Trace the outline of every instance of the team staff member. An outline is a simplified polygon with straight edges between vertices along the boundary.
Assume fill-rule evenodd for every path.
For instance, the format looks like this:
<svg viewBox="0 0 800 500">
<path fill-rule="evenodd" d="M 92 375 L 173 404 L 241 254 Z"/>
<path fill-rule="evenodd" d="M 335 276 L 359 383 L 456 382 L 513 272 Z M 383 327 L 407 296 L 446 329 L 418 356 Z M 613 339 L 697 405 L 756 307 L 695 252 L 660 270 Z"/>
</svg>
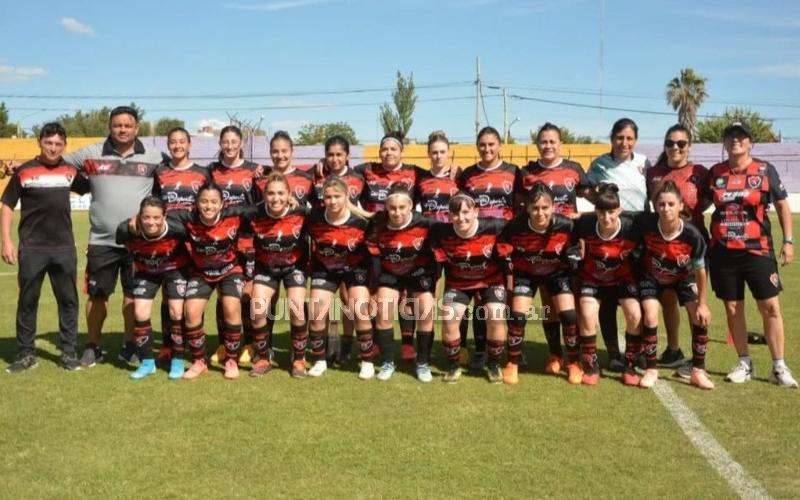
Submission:
<svg viewBox="0 0 800 500">
<path fill-rule="evenodd" d="M 745 282 L 756 301 L 774 364 L 769 381 L 783 387 L 798 388 L 797 383 L 784 361 L 784 327 L 779 298 L 782 289 L 772 243 L 770 222 L 767 213 L 770 203 L 775 206 L 784 237 L 780 255 L 783 266 L 791 263 L 794 257 L 791 213 L 786 192 L 773 165 L 751 157 L 754 136 L 746 125 L 736 122 L 724 129 L 723 140 L 728 159 L 711 167 L 706 194 L 716 207 L 711 220 L 711 249 L 710 253 L 711 283 L 716 295 L 724 302 L 728 327 L 732 333 L 739 360 L 736 366 L 726 375 L 726 380 L 735 383 L 743 383 L 754 377 L 753 364 L 748 351 L 744 298 Z"/>
<path fill-rule="evenodd" d="M 690 376 L 690 383 L 702 389 L 713 389 L 714 386 L 705 370 L 705 360 L 708 337 L 707 329 L 710 319 L 710 313 L 706 301 L 705 241 L 700 231 L 691 223 L 680 218 L 684 207 L 680 189 L 674 181 L 667 179 L 653 196 L 653 203 L 657 214 L 643 213 L 639 220 L 643 235 L 644 249 L 639 287 L 643 313 L 642 339 L 644 344 L 647 368 L 639 385 L 651 388 L 657 379 L 656 360 L 656 342 L 660 298 L 668 289 L 675 294 L 679 303 L 687 308 L 691 324 L 692 346 L 692 368 Z"/>
<path fill-rule="evenodd" d="M 540 158 L 521 168 L 515 189 L 516 196 L 522 201 L 538 182 L 544 182 L 553 192 L 553 213 L 572 218 L 578 216 L 577 203 L 577 195 L 592 186 L 580 164 L 561 158 L 561 129 L 548 121 L 537 132 L 536 143 Z M 561 341 L 560 322 L 551 317 L 545 319 L 542 324 L 550 353 L 545 372 L 554 374 L 559 372 L 563 363 Z M 552 311 L 556 306 L 550 299 L 548 287 L 542 286 L 540 290 L 542 307 Z M 521 207 L 524 214 L 524 201 Z"/>
<path fill-rule="evenodd" d="M 173 350 L 169 373 L 170 380 L 180 379 L 184 375 L 182 323 L 184 300 L 188 277 L 187 268 L 189 261 L 184 238 L 185 234 L 183 226 L 175 222 L 168 224 L 166 218 L 166 204 L 157 196 L 148 196 L 142 200 L 138 214 L 130 221 L 123 221 L 116 231 L 116 241 L 125 245 L 131 253 L 135 270 L 134 278 L 135 286 L 133 290 L 135 319 L 134 336 L 140 361 L 139 367 L 129 376 L 134 380 L 144 378 L 155 373 L 156 369 L 152 348 L 153 334 L 151 320 L 153 299 L 163 285 L 172 330 Z"/>
<path fill-rule="evenodd" d="M 701 165 L 692 163 L 689 159 L 691 147 L 691 133 L 686 127 L 677 124 L 670 127 L 666 132 L 664 140 L 664 149 L 654 166 L 646 170 L 646 183 L 648 195 L 655 207 L 655 195 L 664 183 L 671 180 L 675 183 L 680 191 L 683 207 L 681 215 L 684 219 L 691 222 L 702 234 L 706 243 L 710 240 L 705 225 L 703 213 L 711 203 L 702 199 L 701 194 L 707 180 L 708 170 Z M 678 299 L 673 290 L 667 289 L 659 298 L 664 310 L 664 319 L 668 344 L 659 359 L 659 366 L 673 368 L 683 365 L 684 355 L 680 348 L 679 338 L 680 318 L 678 308 Z"/>
<path fill-rule="evenodd" d="M 89 189 L 88 182 L 78 171 L 76 167 L 64 161 L 62 155 L 67 144 L 65 129 L 59 123 L 46 123 L 39 133 L 40 154 L 34 159 L 16 168 L 2 195 L 0 221 L 2 236 L 2 258 L 7 264 L 14 265 L 19 262 L 18 282 L 19 290 L 16 318 L 16 332 L 18 352 L 14 362 L 5 369 L 9 373 L 18 373 L 37 366 L 34 348 L 38 307 L 41 289 L 45 274 L 49 275 L 54 294 L 58 305 L 59 330 L 62 353 L 60 361 L 63 368 L 72 371 L 81 367 L 76 355 L 78 299 L 76 285 L 77 262 L 70 210 L 70 190 L 84 195 Z M 10 236 L 14 209 L 19 200 L 22 212 L 19 225 L 19 254 Z"/>
<path fill-rule="evenodd" d="M 612 149 L 609 153 L 600 156 L 591 163 L 587 176 L 591 184 L 612 183 L 618 187 L 621 207 L 624 211 L 636 212 L 645 210 L 648 202 L 645 178 L 645 171 L 651 167 L 645 156 L 634 151 L 638 138 L 638 127 L 632 119 L 621 118 L 613 124 L 610 136 Z M 623 370 L 625 365 L 619 352 L 617 330 L 616 309 L 617 305 L 616 301 L 604 301 L 599 312 L 601 331 L 609 356 L 609 370 L 618 372 Z M 590 201 L 594 202 L 594 191 L 587 187 L 583 193 Z"/>
</svg>

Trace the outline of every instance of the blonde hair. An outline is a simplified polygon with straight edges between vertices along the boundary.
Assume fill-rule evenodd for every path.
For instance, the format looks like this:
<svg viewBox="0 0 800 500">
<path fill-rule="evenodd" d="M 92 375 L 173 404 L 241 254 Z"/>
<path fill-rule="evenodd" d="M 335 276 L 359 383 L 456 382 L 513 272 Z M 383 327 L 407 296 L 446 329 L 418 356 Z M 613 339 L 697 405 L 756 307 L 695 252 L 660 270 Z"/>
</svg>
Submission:
<svg viewBox="0 0 800 500">
<path fill-rule="evenodd" d="M 325 181 L 322 188 L 323 197 L 324 197 L 324 193 L 328 188 L 332 188 L 343 194 L 345 199 L 347 209 L 352 213 L 360 217 L 367 219 L 371 218 L 374 214 L 371 212 L 365 210 L 358 206 L 353 204 L 350 200 L 348 185 L 342 179 L 337 176 L 330 176 Z"/>
</svg>

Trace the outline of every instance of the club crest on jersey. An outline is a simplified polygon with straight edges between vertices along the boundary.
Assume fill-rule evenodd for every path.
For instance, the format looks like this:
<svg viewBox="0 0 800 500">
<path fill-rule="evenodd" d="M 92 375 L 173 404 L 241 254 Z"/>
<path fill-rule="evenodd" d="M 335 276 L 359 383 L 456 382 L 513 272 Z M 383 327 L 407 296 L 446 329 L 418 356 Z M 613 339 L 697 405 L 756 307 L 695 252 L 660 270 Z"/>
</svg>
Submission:
<svg viewBox="0 0 800 500">
<path fill-rule="evenodd" d="M 485 245 L 482 250 L 483 255 L 487 258 L 491 258 L 493 249 L 493 245 Z"/>
<path fill-rule="evenodd" d="M 424 240 L 423 238 L 417 238 L 413 240 L 412 244 L 414 248 L 418 251 L 421 250 Z"/>
<path fill-rule="evenodd" d="M 228 229 L 227 234 L 228 238 L 233 239 L 235 239 L 237 234 L 237 228 L 233 227 L 232 227 Z"/>
<path fill-rule="evenodd" d="M 493 293 L 496 299 L 501 300 L 501 301 L 505 300 L 505 292 L 504 288 L 500 287 L 493 287 Z"/>
<path fill-rule="evenodd" d="M 147 172 L 147 165 L 143 164 L 139 163 L 141 164 L 137 164 L 137 173 L 141 176 L 146 176 Z"/>
<path fill-rule="evenodd" d="M 762 182 L 762 178 L 759 176 L 751 176 L 747 178 L 747 180 L 748 186 L 753 189 L 757 189 L 761 187 Z"/>
<path fill-rule="evenodd" d="M 419 280 L 420 287 L 424 290 L 428 290 L 431 288 L 431 284 L 432 284 L 430 279 L 426 277 L 424 277 Z"/>
<path fill-rule="evenodd" d="M 769 278 L 771 283 L 777 288 L 779 287 L 779 278 L 777 273 L 772 273 Z"/>
<path fill-rule="evenodd" d="M 200 186 L 200 182 L 198 181 L 193 181 L 190 183 L 191 189 L 192 189 L 194 193 L 198 193 Z"/>
<path fill-rule="evenodd" d="M 512 193 L 513 189 L 513 184 L 509 181 L 504 181 L 502 184 L 502 188 L 503 190 L 507 195 Z"/>
<path fill-rule="evenodd" d="M 575 180 L 572 178 L 566 178 L 564 181 L 564 185 L 566 189 L 570 192 L 572 192 L 575 188 Z"/>
<path fill-rule="evenodd" d="M 244 190 L 249 191 L 251 190 L 252 184 L 252 180 L 250 179 L 245 179 L 242 181 L 242 185 L 244 189 Z"/>
<path fill-rule="evenodd" d="M 358 241 L 354 238 L 352 238 L 348 240 L 347 244 L 348 250 L 353 251 L 355 251 L 358 245 Z"/>
<path fill-rule="evenodd" d="M 306 196 L 307 192 L 306 193 L 306 189 L 301 186 L 295 186 L 294 190 L 294 194 L 296 198 L 300 199 Z"/>
<path fill-rule="evenodd" d="M 349 186 L 348 189 L 349 194 L 351 198 L 355 198 L 358 197 L 359 194 L 357 190 L 354 186 Z"/>
<path fill-rule="evenodd" d="M 676 261 L 679 267 L 685 267 L 686 265 L 689 261 L 689 255 L 683 254 L 682 255 L 678 255 Z"/>
</svg>

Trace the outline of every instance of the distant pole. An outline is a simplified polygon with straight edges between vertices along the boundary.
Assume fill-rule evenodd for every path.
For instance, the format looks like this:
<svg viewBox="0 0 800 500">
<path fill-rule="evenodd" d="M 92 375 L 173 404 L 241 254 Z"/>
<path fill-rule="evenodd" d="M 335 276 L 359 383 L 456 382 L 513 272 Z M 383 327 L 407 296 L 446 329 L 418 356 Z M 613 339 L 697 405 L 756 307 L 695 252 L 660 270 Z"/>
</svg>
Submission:
<svg viewBox="0 0 800 500">
<path fill-rule="evenodd" d="M 507 105 L 507 92 L 505 88 L 502 89 L 503 105 L 503 138 L 504 144 L 508 144 L 509 130 L 508 122 Z"/>
<path fill-rule="evenodd" d="M 479 58 L 476 58 L 476 78 L 475 82 L 476 88 L 476 96 L 475 119 L 475 133 L 476 137 L 480 129 L 480 118 L 481 96 L 480 64 Z"/>
<path fill-rule="evenodd" d="M 600 0 L 600 6 L 601 10 L 600 15 L 600 26 L 599 32 L 600 36 L 599 45 L 599 101 L 600 113 L 601 119 L 603 114 L 603 102 L 604 70 L 604 28 L 605 6 L 605 0 Z"/>
</svg>

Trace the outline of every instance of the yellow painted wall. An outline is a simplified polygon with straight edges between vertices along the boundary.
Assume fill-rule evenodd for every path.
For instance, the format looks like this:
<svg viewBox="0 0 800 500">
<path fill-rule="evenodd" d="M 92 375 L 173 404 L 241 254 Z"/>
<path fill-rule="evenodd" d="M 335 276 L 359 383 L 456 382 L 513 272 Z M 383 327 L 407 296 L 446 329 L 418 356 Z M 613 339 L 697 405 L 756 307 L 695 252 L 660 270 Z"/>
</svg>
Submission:
<svg viewBox="0 0 800 500">
<path fill-rule="evenodd" d="M 610 151 L 610 145 L 604 144 L 581 144 L 571 145 L 563 144 L 561 150 L 562 156 L 580 164 L 587 169 L 594 158 Z M 501 157 L 506 161 L 522 166 L 538 158 L 538 151 L 535 145 L 531 144 L 504 145 L 501 150 Z M 450 147 L 450 151 L 455 163 L 463 167 L 470 166 L 479 160 L 476 147 L 470 144 L 457 144 Z M 427 145 L 411 144 L 405 146 L 403 154 L 404 161 L 428 168 Z M 364 158 L 373 161 L 378 161 L 379 145 L 364 145 Z"/>
</svg>

